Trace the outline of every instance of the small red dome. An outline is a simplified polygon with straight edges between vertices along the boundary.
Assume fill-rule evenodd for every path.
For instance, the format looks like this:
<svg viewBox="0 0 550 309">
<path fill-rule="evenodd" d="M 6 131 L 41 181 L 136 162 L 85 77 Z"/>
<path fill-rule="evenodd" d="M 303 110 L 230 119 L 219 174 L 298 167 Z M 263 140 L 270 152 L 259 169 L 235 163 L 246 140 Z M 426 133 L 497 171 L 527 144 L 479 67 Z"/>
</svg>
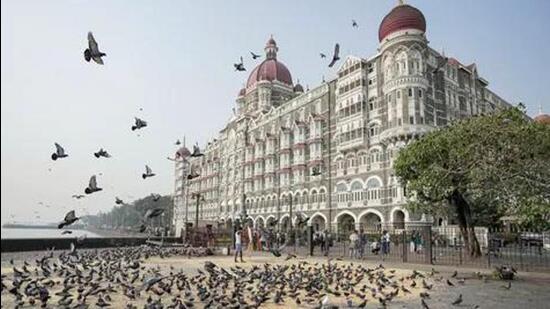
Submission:
<svg viewBox="0 0 550 309">
<path fill-rule="evenodd" d="M 420 10 L 409 5 L 401 4 L 392 9 L 384 18 L 381 23 L 379 29 L 379 41 L 382 42 L 385 37 L 397 31 L 408 29 L 416 29 L 425 32 L 426 30 L 426 22 L 424 16 Z"/>
<path fill-rule="evenodd" d="M 178 150 L 175 155 L 176 155 L 176 158 L 183 157 L 187 157 L 191 155 L 190 151 L 184 146 L 179 149 Z"/>
<path fill-rule="evenodd" d="M 534 121 L 540 124 L 550 125 L 550 115 L 546 114 L 540 114 L 534 118 Z"/>
<path fill-rule="evenodd" d="M 303 93 L 304 91 L 304 90 L 301 84 L 297 83 L 294 87 L 294 92 L 299 92 Z"/>
<path fill-rule="evenodd" d="M 291 74 L 285 65 L 275 59 L 266 59 L 253 70 L 250 75 L 247 82 L 247 88 L 253 87 L 257 82 L 262 81 L 272 81 L 276 80 L 291 86 L 293 85 L 292 80 Z"/>
</svg>

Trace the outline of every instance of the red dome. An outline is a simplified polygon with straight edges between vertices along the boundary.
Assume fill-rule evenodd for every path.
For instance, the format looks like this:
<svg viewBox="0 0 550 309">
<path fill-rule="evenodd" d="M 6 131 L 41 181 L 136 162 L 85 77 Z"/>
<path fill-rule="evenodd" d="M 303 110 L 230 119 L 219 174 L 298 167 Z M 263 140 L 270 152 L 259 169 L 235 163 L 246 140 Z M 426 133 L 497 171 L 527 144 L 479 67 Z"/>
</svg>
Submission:
<svg viewBox="0 0 550 309">
<path fill-rule="evenodd" d="M 184 146 L 183 145 L 176 153 L 176 158 L 183 157 L 187 157 L 191 155 L 190 151 Z"/>
<path fill-rule="evenodd" d="M 247 82 L 247 88 L 253 87 L 258 81 L 272 81 L 276 80 L 291 86 L 293 85 L 291 75 L 289 71 L 285 65 L 275 59 L 266 59 L 253 70 L 250 75 Z"/>
<path fill-rule="evenodd" d="M 238 94 L 238 97 L 243 96 L 246 94 L 246 90 L 247 89 L 244 88 L 240 89 L 240 90 Z"/>
<path fill-rule="evenodd" d="M 379 41 L 382 42 L 385 37 L 394 32 L 406 29 L 416 29 L 425 32 L 426 30 L 426 22 L 423 14 L 417 9 L 409 5 L 401 4 L 392 9 L 384 18 L 381 23 L 379 29 Z"/>
<path fill-rule="evenodd" d="M 550 125 L 550 115 L 546 114 L 540 114 L 534 118 L 534 121 L 540 124 Z"/>
</svg>

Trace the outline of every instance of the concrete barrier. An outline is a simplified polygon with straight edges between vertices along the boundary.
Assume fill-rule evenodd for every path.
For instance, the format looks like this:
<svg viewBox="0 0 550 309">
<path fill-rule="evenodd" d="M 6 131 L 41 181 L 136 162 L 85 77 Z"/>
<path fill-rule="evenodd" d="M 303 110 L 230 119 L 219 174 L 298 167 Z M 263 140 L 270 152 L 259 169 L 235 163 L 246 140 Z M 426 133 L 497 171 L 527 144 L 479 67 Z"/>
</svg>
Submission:
<svg viewBox="0 0 550 309">
<path fill-rule="evenodd" d="M 1 239 L 1 252 L 41 251 L 46 250 L 50 250 L 53 248 L 57 250 L 69 249 L 72 242 L 79 248 L 83 248 L 87 249 L 94 248 L 121 247 L 144 245 L 148 239 L 148 238 L 142 237 L 111 237 L 107 238 L 87 238 L 78 243 L 76 238 L 46 238 L 40 239 L 36 238 L 32 239 Z M 164 237 L 164 243 L 181 243 L 181 238 L 173 237 Z M 149 238 L 148 240 L 161 241 L 160 237 Z"/>
</svg>

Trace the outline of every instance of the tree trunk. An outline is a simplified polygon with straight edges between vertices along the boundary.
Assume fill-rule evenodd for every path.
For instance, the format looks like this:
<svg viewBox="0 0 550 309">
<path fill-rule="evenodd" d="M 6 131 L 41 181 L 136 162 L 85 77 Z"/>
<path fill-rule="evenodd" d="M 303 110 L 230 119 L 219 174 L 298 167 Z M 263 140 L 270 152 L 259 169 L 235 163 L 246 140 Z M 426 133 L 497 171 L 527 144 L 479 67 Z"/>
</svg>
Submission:
<svg viewBox="0 0 550 309">
<path fill-rule="evenodd" d="M 460 230 L 463 237 L 466 251 L 469 256 L 473 258 L 481 257 L 481 252 L 479 242 L 477 239 L 471 217 L 471 209 L 469 204 L 458 190 L 455 190 L 449 199 L 451 204 L 455 207 L 456 212 Z"/>
</svg>

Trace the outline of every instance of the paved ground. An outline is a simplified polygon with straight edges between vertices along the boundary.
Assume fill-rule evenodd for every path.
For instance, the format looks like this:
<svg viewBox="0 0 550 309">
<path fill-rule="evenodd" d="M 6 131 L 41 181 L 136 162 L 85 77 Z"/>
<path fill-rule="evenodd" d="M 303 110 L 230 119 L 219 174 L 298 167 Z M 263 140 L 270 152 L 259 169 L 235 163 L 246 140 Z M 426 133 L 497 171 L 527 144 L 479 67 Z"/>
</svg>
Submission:
<svg viewBox="0 0 550 309">
<path fill-rule="evenodd" d="M 550 273 L 519 273 L 518 279 L 512 282 L 512 287 L 509 291 L 502 287 L 506 282 L 492 279 L 486 280 L 479 280 L 474 273 L 479 271 L 490 277 L 490 272 L 485 269 L 458 269 L 458 278 L 465 278 L 464 285 L 458 284 L 456 279 L 451 279 L 457 286 L 449 287 L 445 282 L 456 268 L 450 267 L 442 267 L 436 266 L 434 270 L 439 271 L 429 281 L 434 283 L 434 288 L 429 292 L 431 296 L 426 302 L 430 308 L 478 308 L 526 308 L 532 309 L 545 308 L 550 308 Z M 205 261 L 210 261 L 221 267 L 227 268 L 235 265 L 232 257 L 222 256 L 215 256 L 202 258 L 186 258 L 174 257 L 161 259 L 157 258 L 151 258 L 146 261 L 147 267 L 157 267 L 168 270 L 171 266 L 177 270 L 181 269 L 190 274 L 195 274 L 196 270 L 203 267 Z M 327 259 L 322 257 L 302 258 L 292 259 L 288 261 L 263 253 L 256 253 L 251 256 L 245 256 L 245 263 L 238 263 L 240 267 L 247 268 L 265 263 L 294 264 L 303 261 L 311 263 L 326 263 Z M 23 260 L 33 261 L 43 254 L 39 252 L 32 252 L 28 253 L 1 253 L 2 274 L 10 275 L 13 271 L 8 261 L 13 258 L 16 265 L 21 265 Z M 388 308 L 422 308 L 418 294 L 424 289 L 411 288 L 412 294 L 401 295 L 389 304 Z M 432 266 L 423 264 L 418 265 L 398 263 L 383 262 L 387 270 L 394 269 L 397 277 L 410 275 L 413 268 L 426 274 L 432 271 Z M 299 306 L 290 300 L 283 305 L 268 304 L 261 308 L 308 308 L 311 306 Z M 341 264 L 362 264 L 368 267 L 372 268 L 378 265 L 378 261 L 346 261 L 334 261 Z M 2 293 L 2 307 L 7 308 L 13 307 L 13 300 L 4 289 Z M 121 296 L 113 299 L 115 308 L 122 308 L 125 303 L 125 298 Z M 450 304 L 459 294 L 463 294 L 463 304 L 454 307 Z M 379 308 L 378 302 L 370 299 L 366 308 Z M 344 298 L 330 300 L 344 308 Z"/>
</svg>

